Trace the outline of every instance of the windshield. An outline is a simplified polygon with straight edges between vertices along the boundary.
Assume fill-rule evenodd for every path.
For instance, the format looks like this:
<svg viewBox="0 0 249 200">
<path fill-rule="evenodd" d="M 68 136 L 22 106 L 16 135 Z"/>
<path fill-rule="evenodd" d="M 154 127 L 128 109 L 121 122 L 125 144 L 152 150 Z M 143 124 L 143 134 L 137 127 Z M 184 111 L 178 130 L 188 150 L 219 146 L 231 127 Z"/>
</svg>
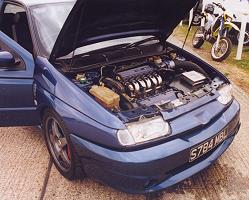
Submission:
<svg viewBox="0 0 249 200">
<path fill-rule="evenodd" d="M 71 52 L 71 53 L 63 57 L 60 58 L 65 59 L 71 58 L 76 55 L 80 55 L 84 54 L 98 50 L 105 50 L 106 48 L 115 47 L 113 48 L 117 47 L 135 43 L 141 41 L 146 40 L 144 39 L 152 38 L 152 36 L 134 36 L 136 37 L 121 38 L 119 39 L 111 40 L 100 42 L 93 44 L 84 46 L 76 49 L 75 52 Z M 144 45 L 149 45 L 160 42 L 156 39 L 154 41 L 150 41 L 148 42 L 142 44 Z"/>
<path fill-rule="evenodd" d="M 50 55 L 50 54 L 62 27 L 66 20 L 75 3 L 76 2 L 71 2 L 67 3 L 47 4 L 45 4 L 39 5 L 32 8 L 31 11 L 35 23 L 33 24 L 36 26 L 36 30 L 43 50 L 44 50 L 46 55 Z"/>
<path fill-rule="evenodd" d="M 75 3 L 73 1 L 68 3 L 46 4 L 39 5 L 34 7 L 32 7 L 31 11 L 33 18 L 36 31 L 38 34 L 39 44 L 42 50 L 42 54 L 48 57 L 50 55 L 54 45 L 61 30 L 67 18 Z M 73 52 L 68 55 L 62 58 L 69 58 L 75 55 L 82 54 L 100 49 L 118 45 L 125 44 L 132 44 L 153 36 L 136 36 L 132 37 L 110 40 L 84 46 L 76 49 L 74 53 Z M 156 42 L 154 41 L 150 41 L 145 43 L 146 45 Z"/>
</svg>

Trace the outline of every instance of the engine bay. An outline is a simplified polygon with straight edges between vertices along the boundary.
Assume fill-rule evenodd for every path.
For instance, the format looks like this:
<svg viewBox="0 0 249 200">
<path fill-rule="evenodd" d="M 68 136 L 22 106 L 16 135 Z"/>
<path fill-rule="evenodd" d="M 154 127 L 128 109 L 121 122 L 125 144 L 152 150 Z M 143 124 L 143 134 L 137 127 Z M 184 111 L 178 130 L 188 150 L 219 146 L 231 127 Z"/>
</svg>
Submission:
<svg viewBox="0 0 249 200">
<path fill-rule="evenodd" d="M 71 75 L 71 80 L 79 87 L 93 98 L 104 107 L 112 112 L 117 113 L 123 117 L 135 118 L 140 116 L 153 115 L 157 112 L 162 111 L 169 111 L 179 107 L 190 103 L 207 95 L 214 95 L 213 93 L 223 82 L 217 77 L 212 77 L 199 66 L 192 62 L 181 57 L 173 58 L 164 54 L 163 56 L 154 56 L 130 61 L 111 65 L 105 65 L 94 69 Z"/>
</svg>

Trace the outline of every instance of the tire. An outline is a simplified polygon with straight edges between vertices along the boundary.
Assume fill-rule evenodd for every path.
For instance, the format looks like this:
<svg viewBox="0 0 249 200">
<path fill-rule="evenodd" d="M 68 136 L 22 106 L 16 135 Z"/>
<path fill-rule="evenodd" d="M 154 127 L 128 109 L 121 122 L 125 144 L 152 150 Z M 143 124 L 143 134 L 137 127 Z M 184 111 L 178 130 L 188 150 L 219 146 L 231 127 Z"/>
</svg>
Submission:
<svg viewBox="0 0 249 200">
<path fill-rule="evenodd" d="M 200 26 L 201 24 L 201 16 L 198 14 L 197 13 L 194 17 L 193 24 L 195 26 Z"/>
<path fill-rule="evenodd" d="M 64 176 L 66 179 L 73 180 L 81 178 L 81 179 L 85 177 L 85 173 L 83 171 L 82 166 L 78 157 L 73 147 L 69 136 L 70 134 L 64 123 L 58 114 L 53 111 L 54 110 L 48 109 L 47 109 L 43 117 L 43 126 L 44 136 L 47 148 L 55 166 L 62 176 Z M 60 148 L 63 149 L 58 153 L 58 152 Z M 61 158 L 57 155 L 60 154 Z M 56 130 L 58 131 L 52 131 L 54 130 L 52 129 Z M 60 135 L 60 137 L 57 136 Z M 56 126 L 54 125 L 57 124 Z"/>
<path fill-rule="evenodd" d="M 201 48 L 205 41 L 204 38 L 199 38 L 195 36 L 198 34 L 203 33 L 203 27 L 199 27 L 196 31 L 193 37 L 192 43 L 193 47 L 197 49 Z"/>
<path fill-rule="evenodd" d="M 216 43 L 216 41 L 213 45 L 211 51 L 211 56 L 214 61 L 220 62 L 226 59 L 231 53 L 233 45 L 232 44 L 231 40 L 227 37 L 221 37 L 220 42 L 220 44 L 225 45 L 226 45 L 224 50 L 225 51 L 221 53 L 221 55 L 216 54 L 219 53 L 215 51 Z M 221 47 L 220 49 L 219 47 L 219 51 L 223 49 L 221 48 L 223 47 L 224 49 L 224 46 Z"/>
<path fill-rule="evenodd" d="M 249 45 L 249 32 L 247 31 L 246 30 L 245 35 L 244 44 L 245 46 Z M 237 41 L 239 42 L 240 33 L 238 33 L 237 36 Z"/>
</svg>

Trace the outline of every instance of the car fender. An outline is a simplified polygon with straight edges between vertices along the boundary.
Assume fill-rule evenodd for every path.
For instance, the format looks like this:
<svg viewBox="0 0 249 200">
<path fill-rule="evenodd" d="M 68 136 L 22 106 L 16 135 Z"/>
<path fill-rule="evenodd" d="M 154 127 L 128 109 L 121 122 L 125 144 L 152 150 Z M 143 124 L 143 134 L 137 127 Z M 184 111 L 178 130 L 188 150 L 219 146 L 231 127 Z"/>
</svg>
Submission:
<svg viewBox="0 0 249 200">
<path fill-rule="evenodd" d="M 57 113 L 69 131 L 69 133 L 79 137 L 85 140 L 101 146 L 105 146 L 109 148 L 121 148 L 116 135 L 117 130 L 112 128 L 107 127 L 101 124 L 76 110 L 69 105 L 54 96 L 54 95 L 47 91 L 38 83 L 37 86 L 37 98 L 38 102 L 41 102 L 38 107 L 38 111 L 43 115 L 44 115 L 47 109 L 50 109 Z M 41 122 L 43 120 L 41 115 Z"/>
<path fill-rule="evenodd" d="M 92 120 L 97 122 L 100 124 L 113 129 L 125 129 L 124 123 L 118 118 L 103 107 L 99 104 L 92 98 L 78 87 L 66 77 L 52 66 L 46 58 L 38 57 L 36 60 L 36 68 L 44 68 L 47 73 L 43 72 L 39 74 L 35 74 L 35 80 L 39 81 L 40 86 L 44 88 L 47 91 L 51 93 L 54 97 L 59 99 L 70 107 L 79 112 L 83 114 Z M 41 70 L 36 69 L 35 72 L 39 72 Z M 53 105 L 57 107 L 59 105 Z"/>
</svg>

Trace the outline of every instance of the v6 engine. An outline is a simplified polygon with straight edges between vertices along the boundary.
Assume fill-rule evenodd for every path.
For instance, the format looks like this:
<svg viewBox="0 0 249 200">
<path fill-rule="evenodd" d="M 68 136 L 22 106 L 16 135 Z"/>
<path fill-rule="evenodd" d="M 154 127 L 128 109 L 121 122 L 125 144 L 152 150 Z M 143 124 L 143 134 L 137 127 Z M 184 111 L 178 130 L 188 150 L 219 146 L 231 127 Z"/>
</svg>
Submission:
<svg viewBox="0 0 249 200">
<path fill-rule="evenodd" d="M 146 96 L 146 94 L 148 94 L 161 88 L 163 83 L 163 80 L 160 74 L 152 67 L 148 65 L 144 65 L 137 68 L 117 73 L 116 78 L 116 80 L 120 82 L 122 84 L 126 91 L 128 95 L 132 98 L 137 98 Z"/>
<path fill-rule="evenodd" d="M 192 62 L 181 60 L 172 60 L 166 57 L 153 57 L 137 62 L 133 62 L 122 64 L 119 66 L 105 66 L 101 67 L 99 73 L 89 71 L 77 77 L 82 77 L 81 83 L 82 82 L 81 86 L 93 96 L 94 96 L 97 101 L 105 107 L 111 110 L 124 111 L 133 110 L 137 108 L 154 107 L 158 109 L 171 109 L 175 107 L 181 106 L 204 96 L 212 91 L 212 80 L 202 68 Z"/>
</svg>

